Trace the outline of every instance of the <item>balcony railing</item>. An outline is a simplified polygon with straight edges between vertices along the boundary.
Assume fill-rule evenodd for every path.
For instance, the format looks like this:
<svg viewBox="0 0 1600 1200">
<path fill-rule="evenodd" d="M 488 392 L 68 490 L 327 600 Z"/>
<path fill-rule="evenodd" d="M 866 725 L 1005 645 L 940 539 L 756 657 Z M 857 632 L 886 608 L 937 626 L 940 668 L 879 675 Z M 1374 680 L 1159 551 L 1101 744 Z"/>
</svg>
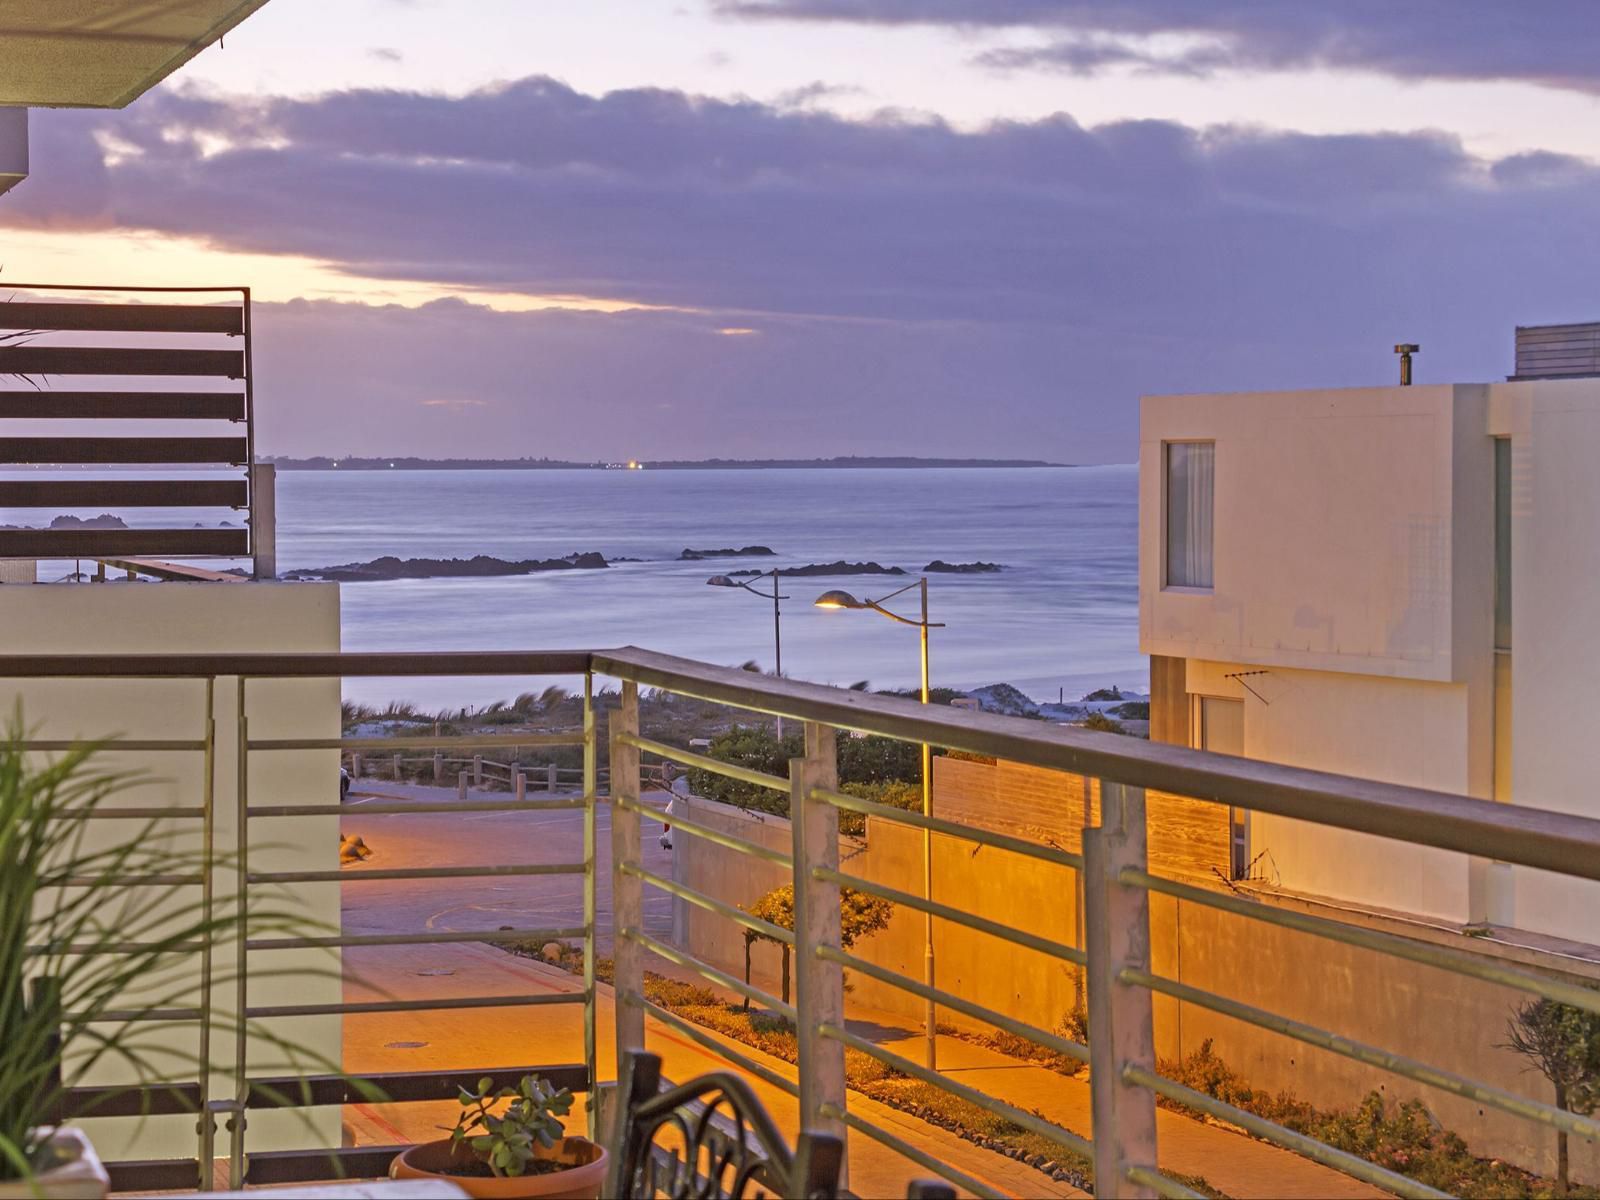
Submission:
<svg viewBox="0 0 1600 1200">
<path fill-rule="evenodd" d="M 596 809 L 609 804 L 616 1052 L 646 1048 L 647 1016 L 797 1099 L 805 1128 L 871 1138 L 979 1196 L 997 1190 L 851 1109 L 844 1052 L 851 1049 L 1092 1158 L 1098 1195 L 1198 1195 L 1159 1167 L 1155 1101 L 1166 1098 L 1400 1196 L 1444 1195 L 1403 1175 L 1177 1083 L 1157 1069 L 1152 998 L 1168 997 L 1552 1131 L 1600 1138 L 1600 1122 L 1472 1077 L 1460 1062 L 1428 1062 L 1176 979 L 1152 966 L 1151 893 L 1258 923 L 1600 1013 L 1600 991 L 1475 948 L 1469 938 L 1449 946 L 1153 874 L 1148 860 L 1147 790 L 1594 881 L 1600 879 L 1600 820 L 1215 755 L 1126 738 L 772 678 L 630 648 L 617 650 L 508 653 L 0 657 L 0 677 L 195 678 L 209 690 L 236 689 L 242 715 L 255 680 L 369 676 L 582 676 L 586 682 L 581 735 L 506 735 L 508 742 L 582 745 L 584 784 L 576 797 L 473 801 L 499 810 L 564 806 L 584 812 L 583 860 L 470 870 L 573 873 L 583 879 L 582 925 L 503 934 L 582 939 L 584 986 L 569 999 L 585 1007 L 584 1063 L 556 1073 L 593 1099 L 602 1077 L 595 1041 Z M 836 783 L 835 736 L 842 729 L 996 758 L 1098 782 L 1099 822 L 1083 831 L 1081 853 L 847 796 Z M 874 962 L 841 946 L 840 891 L 844 886 L 1082 969 L 1088 995 L 1089 1044 Z M 857 1035 L 845 1023 L 845 970 L 1090 1065 L 1093 1127 L 1088 1138 Z M 659 815 L 642 797 L 640 758 L 646 753 L 789 794 L 792 843 L 778 850 L 679 815 L 673 833 L 774 865 L 795 885 L 793 932 L 642 865 L 641 817 Z M 1021 857 L 1081 876 L 1085 911 L 1083 944 L 1068 944 L 929 896 L 861 877 L 840 864 L 841 811 Z M 344 1077 L 255 1079 L 242 1044 L 234 1063 L 177 1088 L 118 1101 L 123 1112 L 145 1104 L 205 1114 L 194 1160 L 121 1172 L 123 1186 L 194 1181 L 213 1157 L 214 1119 L 227 1121 L 233 1181 L 276 1182 L 328 1175 L 328 1151 L 251 1154 L 241 1117 L 255 1105 L 344 1103 L 354 1098 Z M 190 741 L 125 747 L 201 752 L 211 764 L 219 738 L 233 738 L 241 764 L 237 803 L 240 895 L 257 885 L 427 876 L 428 870 L 257 872 L 248 867 L 249 831 L 261 821 L 340 813 L 339 804 L 255 805 L 248 796 L 252 756 L 313 750 L 372 753 L 442 748 L 443 738 L 263 738 L 243 719 L 220 735 L 210 723 Z M 724 763 L 650 737 L 640 718 L 640 689 L 655 689 L 803 724 L 806 749 L 783 778 Z M 793 1081 L 647 997 L 644 968 L 652 953 L 793 1021 L 798 1035 L 798 1077 Z M 794 949 L 796 993 L 790 1004 L 647 931 L 643 916 L 646 888 Z M 246 940 L 235 1004 L 254 1018 L 550 1001 L 548 996 L 258 1007 L 250 1001 L 250 956 L 278 948 L 272 941 Z M 373 1079 L 396 1100 L 450 1098 L 454 1078 L 421 1072 Z M 594 687 L 604 677 L 621 682 L 607 731 L 610 788 L 601 795 Z M 345 1173 L 380 1174 L 394 1147 L 335 1152 Z M 171 813 L 212 826 L 210 783 L 200 803 Z M 212 1074 L 252 1081 L 223 1095 L 213 1094 Z M 387 941 L 440 941 L 461 936 L 419 930 Z M 185 1019 L 207 1037 L 210 998 Z M 316 940 L 337 948 L 371 944 L 373 938 L 342 936 Z M 439 801 L 431 811 L 459 811 L 459 801 Z"/>
</svg>

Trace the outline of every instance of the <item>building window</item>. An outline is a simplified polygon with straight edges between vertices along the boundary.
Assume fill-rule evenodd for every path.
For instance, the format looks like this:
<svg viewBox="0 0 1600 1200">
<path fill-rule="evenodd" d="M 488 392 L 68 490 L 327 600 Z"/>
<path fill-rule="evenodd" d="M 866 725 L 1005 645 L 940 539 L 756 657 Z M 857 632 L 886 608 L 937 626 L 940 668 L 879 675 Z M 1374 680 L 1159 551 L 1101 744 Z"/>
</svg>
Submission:
<svg viewBox="0 0 1600 1200">
<path fill-rule="evenodd" d="M 1165 586 L 1210 589 L 1213 581 L 1214 442 L 1174 442 L 1166 445 L 1166 559 Z"/>
</svg>

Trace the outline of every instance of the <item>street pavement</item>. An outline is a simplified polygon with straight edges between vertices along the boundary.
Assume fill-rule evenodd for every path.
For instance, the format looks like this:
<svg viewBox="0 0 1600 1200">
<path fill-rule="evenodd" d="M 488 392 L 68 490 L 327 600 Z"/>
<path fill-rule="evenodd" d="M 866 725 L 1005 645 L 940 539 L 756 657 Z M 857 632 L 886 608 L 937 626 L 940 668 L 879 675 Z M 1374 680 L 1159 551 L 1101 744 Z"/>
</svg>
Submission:
<svg viewBox="0 0 1600 1200">
<path fill-rule="evenodd" d="M 340 832 L 362 836 L 373 856 L 345 868 L 342 892 L 343 924 L 345 934 L 396 934 L 423 930 L 440 932 L 581 926 L 582 922 L 582 881 L 579 875 L 524 876 L 356 882 L 364 871 L 381 869 L 582 862 L 584 813 L 580 810 L 423 814 L 361 814 L 366 803 L 402 801 L 450 802 L 456 789 L 394 783 L 386 780 L 357 780 L 346 804 Z M 601 804 L 596 814 L 598 954 L 610 954 L 610 807 Z M 671 898 L 654 889 L 645 889 L 645 932 L 662 939 L 671 933 Z M 659 847 L 660 824 L 644 820 L 643 855 L 645 868 L 671 875 L 670 852 Z M 505 792 L 470 791 L 469 800 L 508 799 Z M 645 803 L 664 808 L 666 793 L 645 796 Z M 529 791 L 528 799 L 546 798 L 546 792 Z"/>
<path fill-rule="evenodd" d="M 579 862 L 582 856 L 582 811 L 362 815 L 362 806 L 379 801 L 447 801 L 456 790 L 363 779 L 351 793 L 341 832 L 361 835 L 374 855 L 343 870 L 344 929 L 347 934 L 396 934 L 422 930 L 455 932 L 582 925 L 581 875 L 361 882 L 362 872 L 387 868 Z M 345 1067 L 352 1072 L 508 1067 L 582 1061 L 582 1007 L 575 1004 L 347 1016 L 344 1023 Z M 557 993 L 581 991 L 581 982 L 563 971 L 480 943 L 352 948 L 345 952 L 346 1000 Z M 1161 1109 L 1158 1118 L 1162 1168 L 1201 1177 L 1229 1196 L 1357 1198 L 1384 1195 L 1325 1167 L 1225 1128 Z M 1084 1135 L 1090 1134 L 1088 1083 L 943 1035 L 939 1038 L 941 1072 Z M 850 1109 L 1005 1194 L 1020 1196 L 1082 1195 L 1042 1173 L 852 1092 Z M 388 1144 L 436 1137 L 453 1122 L 456 1104 L 371 1105 L 345 1109 L 346 1131 L 357 1144 Z M 903 1195 L 906 1181 L 929 1173 L 857 1132 L 849 1136 L 850 1185 L 863 1196 Z M 664 1056 L 668 1077 L 680 1080 L 727 1066 L 724 1060 L 653 1018 L 647 1025 L 647 1045 Z M 915 1060 L 921 1057 L 921 1030 L 900 1017 L 848 1004 L 847 1023 L 855 1032 Z M 610 953 L 609 809 L 597 811 L 597 953 Z M 600 1078 L 614 1075 L 612 995 L 603 986 L 597 999 Z M 644 925 L 650 935 L 670 941 L 671 898 L 646 887 Z M 795 1099 L 762 1081 L 750 1080 L 782 1128 L 798 1127 Z M 671 877 L 670 852 L 659 846 L 660 824 L 646 819 L 642 842 L 647 869 Z M 738 1050 L 792 1080 L 794 1068 L 740 1045 Z M 693 977 L 670 964 L 654 963 L 664 974 Z M 669 797 L 659 792 L 644 800 L 660 809 Z M 472 792 L 472 800 L 506 795 Z"/>
</svg>

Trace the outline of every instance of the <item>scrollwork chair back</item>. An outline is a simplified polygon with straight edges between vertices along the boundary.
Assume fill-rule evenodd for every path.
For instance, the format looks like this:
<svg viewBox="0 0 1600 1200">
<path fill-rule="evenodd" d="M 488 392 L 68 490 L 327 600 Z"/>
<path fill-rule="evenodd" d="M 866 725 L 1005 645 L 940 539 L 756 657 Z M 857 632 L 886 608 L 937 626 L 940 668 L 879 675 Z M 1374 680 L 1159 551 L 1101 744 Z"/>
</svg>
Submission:
<svg viewBox="0 0 1600 1200">
<path fill-rule="evenodd" d="M 772 1196 L 793 1200 L 832 1200 L 839 1195 L 844 1143 L 831 1135 L 803 1133 L 793 1151 L 745 1079 L 728 1072 L 712 1072 L 662 1092 L 660 1057 L 638 1050 L 626 1056 L 618 1089 L 619 1114 L 606 1195 L 621 1200 L 665 1196 L 672 1200 L 741 1200 L 746 1197 Z"/>
</svg>

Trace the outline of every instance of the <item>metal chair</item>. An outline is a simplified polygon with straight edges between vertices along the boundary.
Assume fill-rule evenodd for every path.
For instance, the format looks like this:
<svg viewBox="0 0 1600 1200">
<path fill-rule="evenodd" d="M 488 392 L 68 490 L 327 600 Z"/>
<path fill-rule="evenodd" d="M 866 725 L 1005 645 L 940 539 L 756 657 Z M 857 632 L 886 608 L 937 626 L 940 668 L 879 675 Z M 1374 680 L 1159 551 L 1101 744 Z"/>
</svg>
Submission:
<svg viewBox="0 0 1600 1200">
<path fill-rule="evenodd" d="M 793 1151 L 745 1079 L 728 1072 L 712 1072 L 663 1092 L 661 1088 L 661 1058 L 639 1050 L 627 1054 L 618 1088 L 619 1111 L 605 1195 L 623 1200 L 663 1195 L 672 1200 L 733 1200 L 763 1194 L 794 1200 L 833 1200 L 841 1194 L 839 1183 L 843 1162 L 843 1141 L 830 1135 L 802 1133 Z"/>
</svg>

